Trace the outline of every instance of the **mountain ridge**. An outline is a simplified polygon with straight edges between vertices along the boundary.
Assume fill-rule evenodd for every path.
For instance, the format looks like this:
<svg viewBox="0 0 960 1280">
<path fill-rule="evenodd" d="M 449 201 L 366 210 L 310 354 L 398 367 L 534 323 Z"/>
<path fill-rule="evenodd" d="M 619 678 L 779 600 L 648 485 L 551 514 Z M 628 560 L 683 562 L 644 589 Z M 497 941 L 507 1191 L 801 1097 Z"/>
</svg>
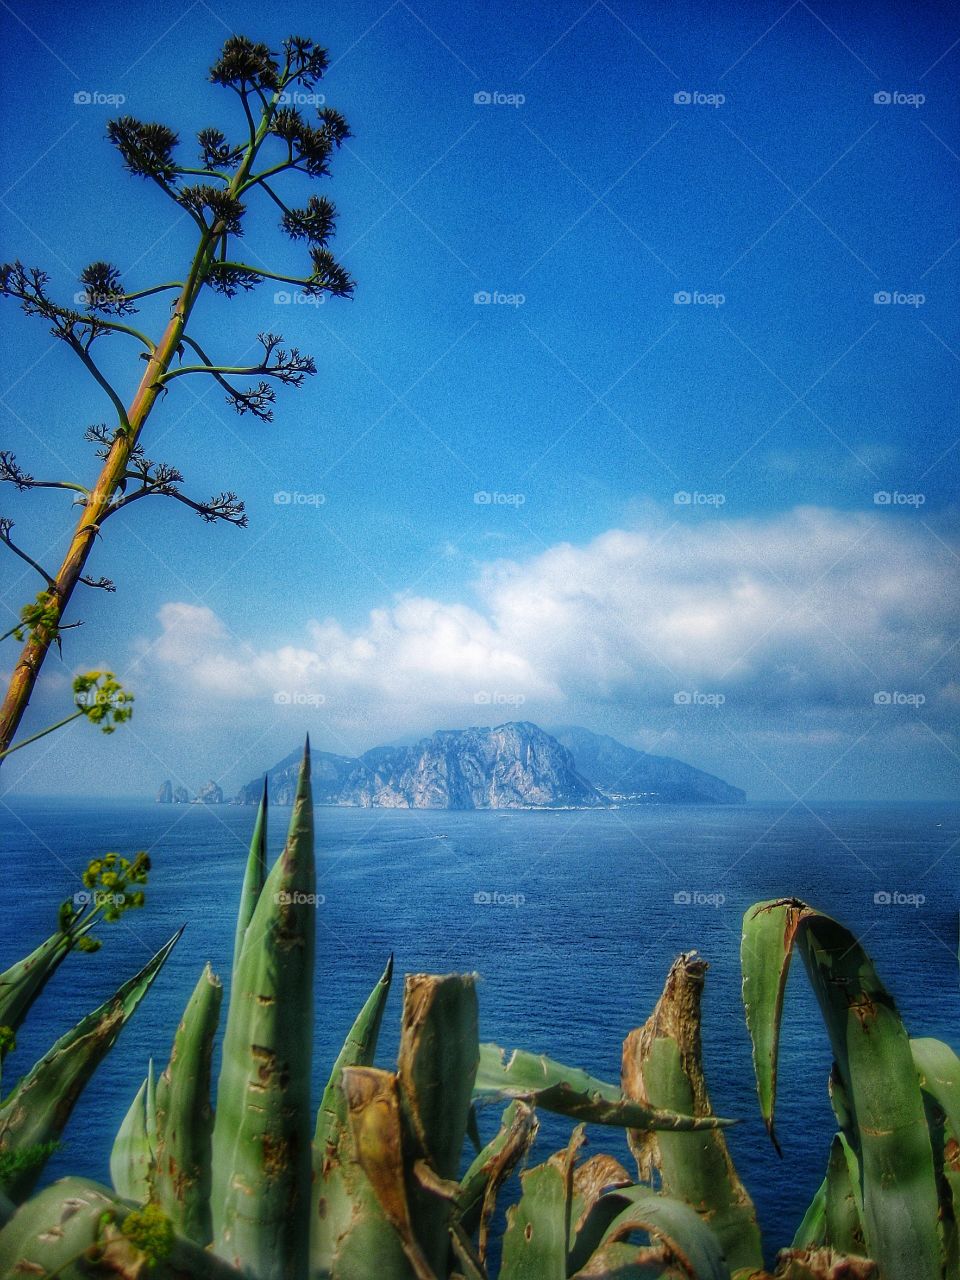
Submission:
<svg viewBox="0 0 960 1280">
<path fill-rule="evenodd" d="M 355 757 L 312 751 L 312 778 L 316 804 L 347 807 L 469 810 L 505 808 L 583 808 L 660 803 L 738 804 L 746 800 L 743 790 L 672 757 L 652 756 L 579 726 L 562 726 L 551 733 L 527 720 L 491 726 L 439 730 L 411 745 L 378 746 Z M 266 771 L 270 801 L 280 805 L 292 803 L 300 757 L 297 750 Z M 262 776 L 240 788 L 236 803 L 258 804 L 263 788 Z"/>
</svg>

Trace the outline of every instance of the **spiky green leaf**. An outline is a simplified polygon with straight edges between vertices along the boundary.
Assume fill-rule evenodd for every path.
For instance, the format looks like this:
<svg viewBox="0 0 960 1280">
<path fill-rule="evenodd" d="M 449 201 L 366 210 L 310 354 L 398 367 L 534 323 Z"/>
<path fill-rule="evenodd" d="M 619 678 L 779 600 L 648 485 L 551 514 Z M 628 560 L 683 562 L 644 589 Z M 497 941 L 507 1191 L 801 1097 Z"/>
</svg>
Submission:
<svg viewBox="0 0 960 1280">
<path fill-rule="evenodd" d="M 0 1150 L 9 1151 L 52 1141 L 59 1138 L 83 1089 L 150 987 L 182 933 L 182 928 L 157 952 L 140 972 L 126 982 L 107 1000 L 57 1041 L 51 1049 L 18 1084 L 0 1107 Z M 30 1193 L 40 1174 L 42 1166 L 20 1171 L 4 1189 L 17 1202 Z"/>
<path fill-rule="evenodd" d="M 313 1197 L 310 1232 L 311 1275 L 318 1277 L 330 1274 L 336 1254 L 343 1246 L 345 1238 L 363 1217 L 361 1201 L 369 1194 L 356 1167 L 342 1082 L 343 1069 L 354 1066 L 372 1066 L 382 1019 L 392 979 L 393 959 L 391 955 L 382 975 L 358 1015 L 334 1064 L 319 1107 L 313 1145 Z"/>
<path fill-rule="evenodd" d="M 148 1075 L 139 1088 L 121 1124 L 113 1143 L 109 1161 L 111 1181 L 118 1195 L 139 1204 L 145 1203 L 151 1195 L 156 1155 L 156 1095 L 152 1059 L 149 1064 Z"/>
<path fill-rule="evenodd" d="M 593 1077 L 580 1069 L 566 1066 L 547 1057 L 516 1049 L 507 1058 L 505 1050 L 494 1044 L 480 1044 L 480 1061 L 474 1090 L 480 1098 L 520 1098 L 536 1106 L 585 1122 L 640 1129 L 704 1130 L 729 1125 L 731 1121 L 712 1116 L 700 1118 L 663 1111 L 626 1099 L 617 1087 Z"/>
<path fill-rule="evenodd" d="M 153 1179 L 154 1197 L 180 1235 L 205 1247 L 212 1239 L 210 1200 L 212 1169 L 211 1063 L 222 998 L 222 985 L 208 964 L 204 969 L 189 1000 L 174 1039 L 170 1060 L 160 1077 L 156 1091 L 156 1158 Z"/>
<path fill-rule="evenodd" d="M 762 1113 L 772 1132 L 778 1043 L 786 969 L 793 946 L 798 947 L 824 1020 L 851 1118 L 853 1145 L 861 1166 L 865 1242 L 868 1255 L 879 1264 L 885 1280 L 940 1280 L 945 1255 L 938 1217 L 937 1189 L 930 1135 L 909 1041 L 894 1003 L 857 938 L 837 922 L 794 899 L 782 899 L 756 905 L 745 915 L 742 954 L 745 1005 L 753 1043 Z"/>
<path fill-rule="evenodd" d="M 634 1100 L 660 1109 L 703 1117 L 712 1114 L 702 1063 L 700 1024 L 700 1006 L 707 966 L 694 952 L 681 955 L 670 968 L 663 992 L 646 1024 L 629 1035 L 623 1045 L 622 1082 L 624 1093 Z M 721 1129 L 695 1136 L 660 1130 L 628 1135 L 639 1164 L 641 1180 L 648 1181 L 654 1169 L 658 1172 L 664 1193 L 694 1206 L 718 1238 L 731 1268 L 760 1268 L 763 1262 L 760 1235 L 753 1202 L 737 1173 Z"/>
<path fill-rule="evenodd" d="M 309 746 L 305 749 L 285 848 L 267 878 L 246 931 L 230 995 L 213 1137 L 213 1177 L 211 1199 L 214 1250 L 227 1261 L 245 1267 L 261 1280 L 277 1280 L 306 1271 L 310 1196 L 310 1100 L 316 900 Z"/>
</svg>

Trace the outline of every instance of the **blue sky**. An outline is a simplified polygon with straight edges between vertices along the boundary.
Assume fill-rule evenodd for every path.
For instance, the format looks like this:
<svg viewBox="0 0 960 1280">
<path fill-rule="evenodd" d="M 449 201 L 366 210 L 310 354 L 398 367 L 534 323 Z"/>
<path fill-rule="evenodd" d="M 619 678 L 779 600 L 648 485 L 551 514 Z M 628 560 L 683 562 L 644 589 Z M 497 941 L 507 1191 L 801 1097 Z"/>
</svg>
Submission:
<svg viewBox="0 0 960 1280">
<path fill-rule="evenodd" d="M 340 210 L 336 250 L 359 284 L 355 299 L 314 306 L 277 303 L 269 286 L 233 303 L 205 298 L 192 332 L 218 356 L 242 358 L 264 328 L 315 354 L 319 372 L 301 392 L 281 389 L 273 425 L 234 417 L 211 382 L 180 378 L 146 429 L 147 453 L 179 466 L 196 496 L 233 488 L 247 501 L 250 529 L 205 526 L 178 504 L 151 499 L 110 520 L 93 569 L 117 580 L 118 594 L 76 599 L 62 663 L 51 659 L 27 727 L 62 715 L 72 670 L 109 664 L 138 695 L 134 723 L 110 740 L 81 724 L 4 766 L 5 788 L 149 793 L 168 775 L 193 788 L 212 775 L 229 790 L 288 752 L 308 727 L 320 747 L 351 752 L 406 734 L 522 716 L 547 724 L 575 721 L 715 771 L 758 797 L 945 797 L 957 795 L 956 507 L 958 323 L 958 17 L 947 6 L 766 4 L 664 7 L 582 0 L 509 6 L 378 3 L 264 6 L 181 1 L 150 6 L 9 4 L 0 15 L 21 98 L 0 139 L 0 224 L 5 254 L 45 268 L 65 299 L 86 262 L 108 257 L 134 288 L 179 274 L 191 251 L 191 223 L 158 193 L 125 173 L 103 130 L 117 110 L 176 126 L 189 153 L 196 128 L 238 126 L 233 96 L 206 83 L 205 72 L 229 31 L 275 42 L 292 31 L 313 35 L 331 50 L 332 68 L 319 88 L 355 132 L 322 185 Z M 0 310 L 5 359 L 0 400 L 3 442 L 34 475 L 93 479 L 93 457 L 81 431 L 109 410 L 72 358 L 8 301 Z M 52 564 L 72 519 L 59 494 L 1 495 L 22 544 Z M 245 238 L 251 259 L 297 266 L 268 205 L 250 213 Z M 107 365 L 127 394 L 141 372 L 135 351 L 114 344 Z M 16 609 L 38 586 L 5 561 L 3 607 Z M 681 693 L 723 694 L 720 705 L 676 702 Z M 80 92 L 126 98 L 121 106 L 73 101 Z M 163 324 L 163 302 L 139 316 L 154 331 Z M 478 305 L 478 292 L 513 299 Z"/>
</svg>

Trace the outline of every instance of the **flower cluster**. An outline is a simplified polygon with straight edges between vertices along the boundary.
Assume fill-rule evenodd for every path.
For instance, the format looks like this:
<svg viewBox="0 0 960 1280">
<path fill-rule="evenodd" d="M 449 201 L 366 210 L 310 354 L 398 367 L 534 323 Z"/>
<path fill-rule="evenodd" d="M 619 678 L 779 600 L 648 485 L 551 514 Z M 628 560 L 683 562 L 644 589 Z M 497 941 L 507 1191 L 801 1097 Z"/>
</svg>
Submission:
<svg viewBox="0 0 960 1280">
<path fill-rule="evenodd" d="M 124 690 L 112 672 L 95 670 L 75 676 L 72 687 L 77 710 L 106 734 L 112 734 L 118 725 L 132 719 L 134 695 Z"/>
</svg>

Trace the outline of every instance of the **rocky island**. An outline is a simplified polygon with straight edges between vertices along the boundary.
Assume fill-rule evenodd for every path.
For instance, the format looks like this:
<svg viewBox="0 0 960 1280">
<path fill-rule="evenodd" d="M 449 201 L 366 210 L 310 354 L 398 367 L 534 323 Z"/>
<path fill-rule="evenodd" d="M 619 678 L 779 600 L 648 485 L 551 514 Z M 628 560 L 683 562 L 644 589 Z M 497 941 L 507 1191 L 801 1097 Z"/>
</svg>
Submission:
<svg viewBox="0 0 960 1280">
<path fill-rule="evenodd" d="M 188 791 L 183 785 L 173 786 L 170 780 L 164 780 L 155 797 L 157 804 L 188 804 L 192 803 L 215 804 L 220 804 L 224 803 L 223 791 L 216 782 L 210 781 L 202 787 L 196 797 L 192 799 Z"/>
<path fill-rule="evenodd" d="M 659 803 L 737 804 L 746 801 L 744 791 L 678 760 L 645 753 L 580 727 L 565 727 L 552 734 L 533 723 L 521 721 L 494 726 L 439 731 L 413 745 L 376 747 L 355 758 L 316 750 L 312 755 L 312 780 L 316 804 L 345 806 L 463 810 L 510 808 L 580 808 Z M 266 771 L 270 801 L 280 805 L 292 804 L 300 755 L 299 749 Z M 264 790 L 262 778 L 250 782 L 237 794 L 236 803 L 256 804 Z"/>
</svg>

